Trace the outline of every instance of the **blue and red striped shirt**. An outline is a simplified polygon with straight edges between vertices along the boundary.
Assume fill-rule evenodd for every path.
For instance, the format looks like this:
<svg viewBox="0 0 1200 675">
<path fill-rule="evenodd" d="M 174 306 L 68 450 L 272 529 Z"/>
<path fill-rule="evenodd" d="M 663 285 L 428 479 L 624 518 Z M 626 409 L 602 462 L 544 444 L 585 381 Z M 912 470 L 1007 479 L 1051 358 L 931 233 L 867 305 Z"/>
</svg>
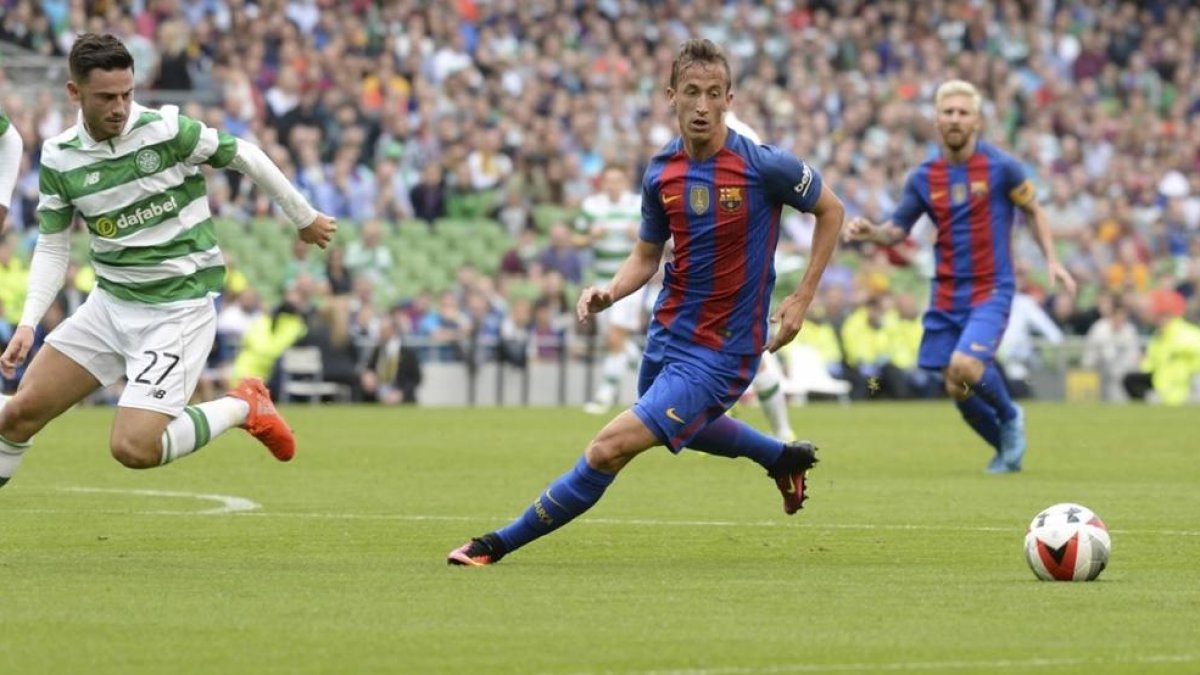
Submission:
<svg viewBox="0 0 1200 675">
<path fill-rule="evenodd" d="M 937 235 L 935 247 L 935 276 L 931 286 L 930 309 L 949 311 L 967 310 L 994 298 L 1011 302 L 1016 287 L 1011 252 L 1012 228 L 1017 207 L 1026 205 L 1034 199 L 1035 191 L 1023 168 L 1016 159 L 987 143 L 978 141 L 975 152 L 965 163 L 953 164 L 943 157 L 926 161 L 908 176 L 900 202 L 891 221 L 908 232 L 922 214 L 928 214 L 934 223 Z"/>
<path fill-rule="evenodd" d="M 775 280 L 774 257 L 779 235 L 779 217 L 785 204 L 807 213 L 812 210 L 823 188 L 820 174 L 800 160 L 770 145 L 759 145 L 729 129 L 725 145 L 714 156 L 702 162 L 693 161 L 684 150 L 682 138 L 676 138 L 651 159 L 643 179 L 641 240 L 659 243 L 674 238 L 674 260 L 666 265 L 662 291 L 656 302 L 650 329 L 651 337 L 663 331 L 705 347 L 731 354 L 760 354 L 766 344 L 770 302 Z"/>
</svg>

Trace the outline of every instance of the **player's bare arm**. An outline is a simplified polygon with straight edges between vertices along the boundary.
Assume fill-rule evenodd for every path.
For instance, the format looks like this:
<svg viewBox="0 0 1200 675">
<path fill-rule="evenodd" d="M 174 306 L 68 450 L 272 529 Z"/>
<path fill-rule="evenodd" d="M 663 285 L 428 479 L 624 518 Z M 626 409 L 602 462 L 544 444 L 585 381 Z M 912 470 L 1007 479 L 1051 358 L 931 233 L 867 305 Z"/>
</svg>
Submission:
<svg viewBox="0 0 1200 675">
<path fill-rule="evenodd" d="M 845 211 L 842 202 L 827 185 L 822 185 L 822 191 L 812 211 L 816 221 L 809 263 L 797 289 L 783 300 L 770 319 L 778 327 L 767 348 L 773 353 L 794 339 L 800 330 L 807 310 L 817 290 L 820 280 L 837 245 L 839 234 L 843 225 Z"/>
<path fill-rule="evenodd" d="M 843 235 L 846 242 L 863 241 L 889 246 L 899 243 L 907 237 L 907 233 L 901 228 L 890 222 L 876 224 L 861 216 L 857 216 L 847 221 Z"/>
<path fill-rule="evenodd" d="M 1069 271 L 1058 260 L 1054 245 L 1052 232 L 1046 220 L 1045 213 L 1036 200 L 1031 200 L 1026 204 L 1020 206 L 1033 232 L 1035 238 L 1045 257 L 1052 284 L 1061 283 L 1064 289 L 1073 296 L 1076 292 L 1076 283 Z"/>
<path fill-rule="evenodd" d="M 610 283 L 607 287 L 592 286 L 584 289 L 581 293 L 577 306 L 577 314 L 580 321 L 586 320 L 590 316 L 606 309 L 615 302 L 641 288 L 656 274 L 662 259 L 666 244 L 639 240 Z"/>
</svg>

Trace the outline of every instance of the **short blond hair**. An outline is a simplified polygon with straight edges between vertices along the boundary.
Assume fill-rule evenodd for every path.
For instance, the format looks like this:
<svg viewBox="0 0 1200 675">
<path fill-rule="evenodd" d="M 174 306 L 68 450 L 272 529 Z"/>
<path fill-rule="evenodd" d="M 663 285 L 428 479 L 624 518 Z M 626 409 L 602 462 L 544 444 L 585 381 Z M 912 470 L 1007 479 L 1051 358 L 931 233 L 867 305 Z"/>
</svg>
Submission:
<svg viewBox="0 0 1200 675">
<path fill-rule="evenodd" d="M 953 95 L 965 95 L 969 97 L 975 112 L 981 114 L 982 104 L 982 97 L 974 85 L 964 80 L 957 79 L 947 81 L 940 85 L 936 91 L 935 98 L 935 104 L 939 109 L 944 98 Z"/>
</svg>

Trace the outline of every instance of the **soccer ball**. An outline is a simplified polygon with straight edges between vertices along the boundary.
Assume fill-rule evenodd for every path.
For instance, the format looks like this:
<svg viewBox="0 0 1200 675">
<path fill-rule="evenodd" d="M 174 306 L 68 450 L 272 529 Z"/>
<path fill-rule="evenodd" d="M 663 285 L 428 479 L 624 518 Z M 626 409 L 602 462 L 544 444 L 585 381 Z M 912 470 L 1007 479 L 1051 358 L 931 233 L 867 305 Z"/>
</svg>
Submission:
<svg viewBox="0 0 1200 675">
<path fill-rule="evenodd" d="M 1030 523 L 1025 539 L 1025 555 L 1030 568 L 1039 579 L 1049 581 L 1090 581 L 1096 579 L 1107 565 L 1111 549 L 1110 535 L 1103 521 L 1090 509 L 1074 503 L 1060 503 L 1044 509 Z"/>
</svg>

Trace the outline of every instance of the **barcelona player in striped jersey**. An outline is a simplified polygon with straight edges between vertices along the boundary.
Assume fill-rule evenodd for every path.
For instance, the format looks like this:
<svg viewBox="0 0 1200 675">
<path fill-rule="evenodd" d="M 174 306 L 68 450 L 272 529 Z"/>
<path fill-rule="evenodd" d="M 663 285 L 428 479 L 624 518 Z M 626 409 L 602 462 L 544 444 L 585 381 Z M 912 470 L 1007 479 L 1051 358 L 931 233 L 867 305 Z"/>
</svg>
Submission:
<svg viewBox="0 0 1200 675">
<path fill-rule="evenodd" d="M 901 200 L 889 222 L 876 225 L 862 218 L 852 218 L 845 229 L 846 239 L 890 245 L 902 241 L 919 218 L 927 213 L 936 227 L 936 267 L 919 355 L 919 366 L 943 371 L 946 391 L 953 397 L 965 421 L 996 451 L 986 470 L 995 474 L 1020 471 L 1026 447 L 1024 411 L 1012 401 L 993 360 L 1008 319 L 1015 289 L 1011 247 L 1012 228 L 1017 209 L 1024 213 L 1045 256 L 1052 281 L 1061 282 L 1068 293 L 1075 293 L 1075 282 L 1056 257 L 1051 231 L 1035 199 L 1035 190 L 1017 160 L 978 138 L 981 127 L 981 97 L 973 85 L 957 79 L 941 84 L 935 98 L 937 127 L 942 139 L 942 156 L 926 161 L 908 176 Z"/>
<path fill-rule="evenodd" d="M 639 377 L 639 397 L 633 407 L 617 415 L 594 437 L 575 467 L 554 481 L 520 517 L 502 529 L 473 539 L 449 553 L 449 564 L 476 566 L 494 563 L 510 552 L 560 527 L 593 506 L 627 463 L 648 448 L 664 445 L 676 453 L 686 448 L 728 457 L 747 457 L 762 466 L 783 494 L 785 513 L 797 512 L 805 499 L 805 472 L 817 461 L 812 443 L 784 443 L 724 414 L 751 382 L 764 349 L 774 352 L 795 337 L 838 239 L 844 215 L 842 204 L 811 167 L 774 147 L 756 145 L 727 127 L 723 118 L 732 100 L 730 68 L 722 50 L 709 40 L 685 41 L 673 62 L 667 96 L 682 133 L 652 159 L 643 178 L 641 223 L 638 242 L 608 285 L 584 289 L 576 307 L 582 320 L 640 289 L 657 272 L 668 239 L 674 242 L 674 260 L 666 266 L 661 293 L 656 301 Z M 768 337 L 769 306 L 775 279 L 773 264 L 781 208 L 786 204 L 817 216 L 812 257 L 800 284 L 769 317 L 779 326 L 773 337 Z"/>
</svg>

